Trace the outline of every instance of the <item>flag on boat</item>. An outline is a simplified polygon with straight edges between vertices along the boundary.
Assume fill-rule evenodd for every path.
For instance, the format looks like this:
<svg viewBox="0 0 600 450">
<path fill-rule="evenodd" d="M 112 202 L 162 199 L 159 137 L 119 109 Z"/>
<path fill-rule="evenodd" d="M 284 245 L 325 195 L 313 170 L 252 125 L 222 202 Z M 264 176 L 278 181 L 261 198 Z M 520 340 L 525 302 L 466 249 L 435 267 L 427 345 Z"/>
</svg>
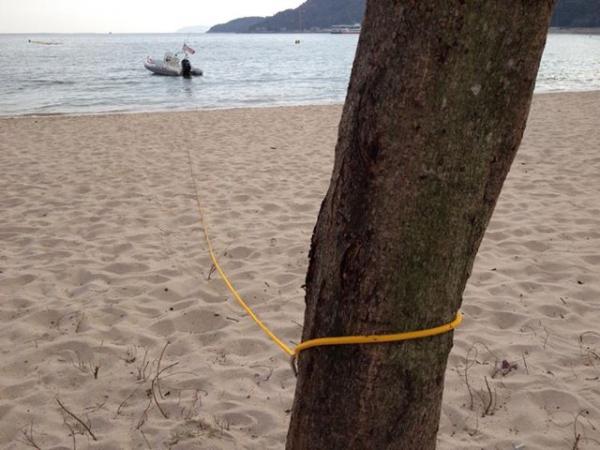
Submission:
<svg viewBox="0 0 600 450">
<path fill-rule="evenodd" d="M 186 44 L 184 42 L 183 49 L 184 52 L 192 54 L 192 55 L 195 54 L 195 50 Z"/>
</svg>

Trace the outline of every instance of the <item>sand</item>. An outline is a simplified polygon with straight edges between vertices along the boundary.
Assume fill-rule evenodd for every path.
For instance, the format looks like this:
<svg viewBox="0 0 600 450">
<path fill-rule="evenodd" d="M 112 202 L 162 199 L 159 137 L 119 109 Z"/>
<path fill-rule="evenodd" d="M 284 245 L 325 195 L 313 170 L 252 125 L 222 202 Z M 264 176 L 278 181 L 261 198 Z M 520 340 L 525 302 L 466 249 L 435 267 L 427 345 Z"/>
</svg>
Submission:
<svg viewBox="0 0 600 450">
<path fill-rule="evenodd" d="M 70 449 L 74 447 L 94 449 L 283 449 L 295 383 L 287 358 L 246 316 L 211 269 L 198 219 L 187 151 L 191 149 L 192 165 L 218 257 L 243 296 L 284 341 L 293 346 L 300 338 L 303 309 L 303 286 L 310 237 L 321 201 L 328 184 L 341 106 L 324 106 L 175 113 L 0 119 L 0 449 Z M 571 449 L 587 449 L 600 448 L 600 137 L 600 93 L 537 95 L 524 141 L 483 243 L 464 298 L 465 324 L 455 333 L 455 345 L 449 360 L 438 448 L 442 449 Z M 97 439 L 58 405 L 57 400 L 86 424 Z M 486 378 L 496 402 L 489 406 Z"/>
</svg>

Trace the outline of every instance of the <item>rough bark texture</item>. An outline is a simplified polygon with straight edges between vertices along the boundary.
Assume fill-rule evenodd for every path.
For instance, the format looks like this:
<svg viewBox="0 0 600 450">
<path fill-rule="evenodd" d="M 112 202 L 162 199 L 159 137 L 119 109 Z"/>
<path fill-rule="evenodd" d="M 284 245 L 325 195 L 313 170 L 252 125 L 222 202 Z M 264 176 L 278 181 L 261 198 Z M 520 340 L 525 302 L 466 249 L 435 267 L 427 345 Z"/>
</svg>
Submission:
<svg viewBox="0 0 600 450">
<path fill-rule="evenodd" d="M 552 0 L 441 0 L 369 0 L 340 128 L 330 188 L 323 203 L 313 237 L 307 281 L 304 340 L 316 337 L 390 333 L 427 328 L 450 322 L 461 305 L 462 295 L 478 248 L 523 134 L 553 4 Z M 435 449 L 447 357 L 452 345 L 452 333 L 407 343 L 315 348 L 302 353 L 299 359 L 299 375 L 287 445 L 288 450 L 383 449 Z"/>
</svg>

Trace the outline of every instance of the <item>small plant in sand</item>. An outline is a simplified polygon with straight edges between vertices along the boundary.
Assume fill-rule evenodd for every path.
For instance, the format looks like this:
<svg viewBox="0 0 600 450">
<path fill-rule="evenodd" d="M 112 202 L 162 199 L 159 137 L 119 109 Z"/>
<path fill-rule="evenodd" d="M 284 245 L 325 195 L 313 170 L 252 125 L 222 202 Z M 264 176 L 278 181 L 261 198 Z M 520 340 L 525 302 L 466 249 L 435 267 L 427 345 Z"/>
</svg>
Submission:
<svg viewBox="0 0 600 450">
<path fill-rule="evenodd" d="M 100 369 L 101 365 L 97 362 L 88 360 L 88 361 L 84 360 L 79 353 L 80 352 L 75 352 L 76 358 L 71 361 L 73 366 L 83 373 L 88 373 L 93 376 L 94 379 L 98 379 Z"/>
<path fill-rule="evenodd" d="M 149 401 L 140 418 L 136 427 L 138 429 L 142 428 L 148 417 L 148 413 L 155 405 L 164 418 L 170 418 L 160 402 L 164 399 L 160 384 L 161 380 L 161 375 L 179 364 L 178 362 L 173 363 L 165 367 L 161 368 L 162 360 L 169 342 L 164 345 L 156 364 L 156 371 L 154 376 L 151 380 L 151 385 L 146 391 Z M 146 374 L 146 369 L 148 368 L 148 364 L 144 363 L 143 368 L 143 380 L 147 379 Z M 145 360 L 147 356 L 147 351 L 143 359 Z"/>
<path fill-rule="evenodd" d="M 590 413 L 588 410 L 580 410 L 576 415 L 573 422 L 573 433 L 572 450 L 583 450 L 582 444 L 587 443 L 593 444 L 593 448 L 600 448 L 600 440 L 590 437 L 585 435 L 587 429 L 590 429 L 595 432 L 599 432 L 598 427 L 591 422 L 588 417 Z M 588 428 L 584 424 L 580 423 L 584 418 Z"/>
<path fill-rule="evenodd" d="M 475 343 L 469 349 L 465 357 L 464 372 L 464 379 L 469 396 L 469 409 L 474 411 L 475 403 L 475 395 L 479 400 L 481 411 L 481 417 L 485 417 L 494 414 L 497 408 L 497 394 L 496 389 L 491 386 L 487 376 L 483 376 L 483 387 L 479 389 L 473 389 L 470 379 L 469 370 L 476 364 L 482 364 L 477 360 L 478 352 L 478 345 L 482 346 L 487 350 L 488 354 L 494 357 L 493 369 L 491 375 L 492 378 L 499 374 L 506 375 L 518 367 L 516 363 L 511 363 L 506 360 L 501 360 L 491 351 L 487 345 L 480 343 Z"/>
<path fill-rule="evenodd" d="M 88 417 L 86 422 L 83 420 L 69 409 L 62 403 L 57 396 L 56 401 L 63 413 L 63 418 L 66 424 L 68 419 L 74 421 L 68 427 L 72 431 L 78 427 L 82 427 L 83 431 L 90 435 L 94 441 L 98 440 L 92 430 L 91 423 Z M 73 439 L 75 439 L 74 434 L 73 435 Z"/>
<path fill-rule="evenodd" d="M 184 418 L 187 421 L 191 420 L 199 415 L 200 411 L 201 402 L 200 397 L 200 389 L 195 389 L 192 393 L 192 397 L 190 401 L 188 406 L 182 405 L 181 400 L 181 395 L 183 391 L 178 391 L 178 396 L 177 407 L 180 408 L 180 417 Z"/>
<path fill-rule="evenodd" d="M 34 433 L 34 425 L 32 420 L 29 425 L 24 427 L 21 431 L 21 435 L 17 439 L 17 441 L 27 446 L 38 450 L 42 450 L 42 447 L 38 443 L 35 438 Z"/>
<path fill-rule="evenodd" d="M 225 434 L 225 431 L 229 431 L 230 429 L 230 425 L 229 421 L 225 418 L 223 417 L 213 416 L 213 420 L 218 430 L 220 431 L 221 435 Z"/>
<path fill-rule="evenodd" d="M 131 347 L 128 347 L 125 355 L 122 359 L 127 364 L 131 364 L 135 362 L 137 358 L 137 347 L 133 346 L 129 346 Z"/>
<path fill-rule="evenodd" d="M 229 423 L 223 419 L 216 420 L 214 425 L 210 424 L 201 417 L 201 394 L 205 396 L 209 393 L 198 388 L 180 388 L 165 380 L 182 373 L 173 371 L 180 362 L 165 363 L 167 351 L 170 342 L 166 341 L 156 359 L 152 359 L 149 355 L 151 350 L 144 348 L 141 358 L 137 347 L 129 347 L 123 360 L 127 364 L 135 365 L 135 371 L 130 372 L 135 375 L 138 386 L 127 395 L 119 405 L 114 416 L 116 418 L 125 414 L 126 408 L 134 406 L 135 399 L 141 397 L 143 393 L 145 398 L 141 412 L 137 417 L 134 427 L 141 437 L 147 448 L 151 449 L 156 448 L 145 433 L 144 428 L 150 419 L 152 410 L 156 410 L 159 417 L 180 423 L 172 434 L 167 444 L 171 447 L 181 441 L 197 437 L 201 434 L 210 436 L 224 433 L 229 427 Z"/>
<path fill-rule="evenodd" d="M 144 348 L 144 354 L 142 359 L 137 362 L 136 367 L 136 380 L 139 382 L 143 382 L 147 381 L 148 375 L 148 370 L 151 362 L 148 359 L 148 352 L 149 352 L 148 348 Z M 135 362 L 136 358 L 135 356 L 131 359 L 131 362 Z"/>
<path fill-rule="evenodd" d="M 165 443 L 170 447 L 176 445 L 184 441 L 192 439 L 196 439 L 203 435 L 210 437 L 215 436 L 220 432 L 204 420 L 198 418 L 191 420 L 187 420 L 176 428 L 171 434 L 169 440 Z"/>
</svg>

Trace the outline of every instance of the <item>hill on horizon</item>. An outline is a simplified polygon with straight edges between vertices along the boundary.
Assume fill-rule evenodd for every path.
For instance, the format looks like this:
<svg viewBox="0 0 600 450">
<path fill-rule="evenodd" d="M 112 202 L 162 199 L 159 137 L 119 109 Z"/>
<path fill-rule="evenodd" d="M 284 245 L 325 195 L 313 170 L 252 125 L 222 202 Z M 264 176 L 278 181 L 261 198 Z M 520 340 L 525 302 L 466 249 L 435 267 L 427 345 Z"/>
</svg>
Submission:
<svg viewBox="0 0 600 450">
<path fill-rule="evenodd" d="M 240 33 L 285 32 L 316 31 L 329 28 L 334 25 L 361 23 L 364 15 L 366 0 L 307 0 L 297 8 L 282 11 L 270 17 L 247 17 L 236 19 L 226 23 L 213 26 L 207 31 L 211 33 L 221 32 Z M 556 6 L 551 25 L 553 27 L 600 27 L 600 0 L 559 0 Z"/>
<path fill-rule="evenodd" d="M 364 15 L 365 0 L 308 0 L 296 8 L 282 11 L 270 17 L 250 17 L 238 19 L 222 24 L 216 25 L 209 29 L 208 33 L 221 32 L 235 32 L 242 33 L 265 32 L 289 32 L 308 31 L 328 28 L 333 25 L 361 23 Z"/>
<path fill-rule="evenodd" d="M 559 0 L 555 8 L 554 14 L 551 23 L 552 27 L 567 27 L 577 28 L 575 27 L 591 28 L 600 27 L 600 0 Z"/>
<path fill-rule="evenodd" d="M 255 16 L 250 17 L 244 17 L 233 20 L 223 24 L 219 24 L 212 27 L 206 32 L 211 33 L 217 33 L 221 32 L 230 33 L 243 33 L 247 32 L 253 26 L 257 24 L 266 19 L 265 17 Z"/>
</svg>

